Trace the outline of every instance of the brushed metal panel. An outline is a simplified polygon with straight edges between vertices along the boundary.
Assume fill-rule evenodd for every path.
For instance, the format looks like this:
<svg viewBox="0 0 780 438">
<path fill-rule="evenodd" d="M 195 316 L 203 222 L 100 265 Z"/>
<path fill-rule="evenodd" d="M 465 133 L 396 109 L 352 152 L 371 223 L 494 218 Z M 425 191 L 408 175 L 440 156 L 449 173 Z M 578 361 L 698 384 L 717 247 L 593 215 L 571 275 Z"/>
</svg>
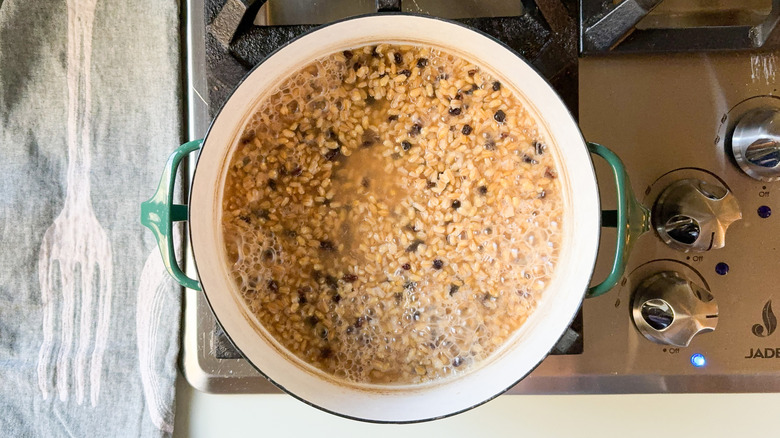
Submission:
<svg viewBox="0 0 780 438">
<path fill-rule="evenodd" d="M 417 13 L 452 19 L 488 17 L 503 17 L 520 16 L 525 12 L 521 0 L 407 0 L 402 2 L 402 8 L 403 12 Z"/>
<path fill-rule="evenodd" d="M 265 26 L 288 25 L 321 24 L 339 20 L 353 16 L 376 12 L 376 0 L 268 0 L 261 7 L 254 21 L 255 25 Z"/>
<path fill-rule="evenodd" d="M 752 54 L 743 52 L 699 55 L 629 56 L 580 60 L 580 122 L 586 139 L 601 143 L 613 149 L 624 160 L 638 198 L 652 204 L 644 193 L 658 193 L 654 182 L 668 172 L 687 167 L 703 169 L 717 176 L 729 187 L 740 203 L 743 219 L 734 223 L 728 231 L 724 248 L 703 253 L 684 253 L 669 248 L 654 234 L 649 233 L 639 238 L 629 261 L 627 274 L 647 261 L 659 259 L 677 260 L 699 273 L 719 303 L 720 315 L 717 330 L 694 338 L 690 347 L 677 350 L 645 340 L 633 326 L 629 316 L 632 289 L 638 280 L 627 276 L 625 284 L 601 298 L 587 301 L 585 305 L 585 356 L 577 364 L 577 371 L 584 374 L 611 373 L 626 375 L 704 376 L 731 375 L 722 386 L 711 386 L 710 391 L 731 391 L 730 385 L 743 377 L 759 374 L 780 376 L 780 359 L 746 359 L 752 349 L 774 349 L 780 346 L 780 333 L 764 337 L 754 336 L 752 326 L 762 323 L 762 308 L 772 299 L 780 310 L 780 226 L 776 215 L 762 220 L 757 213 L 758 206 L 766 205 L 780 209 L 780 184 L 756 181 L 741 172 L 724 148 L 721 124 L 734 123 L 728 111 L 750 96 L 777 95 L 774 67 L 780 58 L 774 53 Z M 608 208 L 614 205 L 614 189 L 606 183 L 602 190 L 602 204 Z M 708 361 L 706 368 L 697 369 L 688 362 L 692 353 L 704 353 Z M 727 275 L 716 275 L 715 267 L 721 261 L 731 266 Z M 597 161 L 597 172 L 601 180 L 607 181 L 609 171 Z M 606 271 L 606 259 L 601 257 L 597 266 L 597 278 Z M 612 236 L 607 232 L 602 243 L 611 245 Z M 659 384 L 657 391 L 673 390 Z"/>
</svg>

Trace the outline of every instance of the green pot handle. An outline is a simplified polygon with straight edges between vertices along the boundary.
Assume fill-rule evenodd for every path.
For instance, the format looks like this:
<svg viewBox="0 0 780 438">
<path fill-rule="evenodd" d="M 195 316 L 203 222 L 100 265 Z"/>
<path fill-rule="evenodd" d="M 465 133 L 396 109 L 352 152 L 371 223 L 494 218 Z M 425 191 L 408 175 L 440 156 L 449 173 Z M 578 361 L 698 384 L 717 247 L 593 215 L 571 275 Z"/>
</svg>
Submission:
<svg viewBox="0 0 780 438">
<path fill-rule="evenodd" d="M 204 140 L 196 140 L 184 144 L 177 148 L 169 157 L 159 183 L 157 190 L 153 197 L 141 204 L 141 223 L 153 232 L 157 241 L 165 267 L 172 276 L 182 285 L 188 288 L 200 291 L 201 287 L 198 281 L 190 278 L 179 268 L 174 251 L 172 225 L 173 221 L 184 221 L 188 219 L 188 205 L 173 204 L 173 190 L 176 176 L 176 172 L 181 161 L 190 153 L 200 149 Z"/>
<path fill-rule="evenodd" d="M 627 260 L 634 243 L 639 236 L 650 229 L 650 211 L 638 202 L 632 190 L 628 175 L 622 162 L 616 154 L 604 146 L 594 143 L 587 143 L 590 152 L 599 156 L 605 160 L 612 169 L 615 179 L 617 198 L 617 210 L 608 210 L 602 211 L 602 227 L 617 227 L 617 239 L 615 255 L 610 274 L 600 283 L 589 288 L 586 297 L 591 298 L 599 296 L 613 288 L 618 282 L 625 270 Z"/>
</svg>

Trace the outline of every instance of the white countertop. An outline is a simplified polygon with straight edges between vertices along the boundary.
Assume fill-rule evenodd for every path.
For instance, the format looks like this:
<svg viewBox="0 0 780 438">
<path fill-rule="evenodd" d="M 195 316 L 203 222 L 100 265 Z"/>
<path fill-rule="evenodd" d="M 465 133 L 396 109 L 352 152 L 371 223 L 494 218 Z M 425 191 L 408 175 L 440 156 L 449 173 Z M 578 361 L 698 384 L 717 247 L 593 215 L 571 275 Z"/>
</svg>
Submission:
<svg viewBox="0 0 780 438">
<path fill-rule="evenodd" d="M 286 395 L 209 395 L 193 390 L 181 376 L 177 382 L 177 406 L 174 437 L 199 437 L 250 436 L 319 438 L 329 436 L 371 438 L 407 438 L 421 436 L 441 438 L 454 437 L 479 437 L 520 436 L 524 438 L 543 437 L 651 437 L 655 438 L 678 437 L 747 437 L 751 435 L 764 438 L 780 436 L 776 425 L 780 414 L 780 394 L 684 394 L 531 396 L 505 395 L 465 413 L 438 421 L 409 425 L 380 425 L 356 422 L 322 412 Z"/>
</svg>

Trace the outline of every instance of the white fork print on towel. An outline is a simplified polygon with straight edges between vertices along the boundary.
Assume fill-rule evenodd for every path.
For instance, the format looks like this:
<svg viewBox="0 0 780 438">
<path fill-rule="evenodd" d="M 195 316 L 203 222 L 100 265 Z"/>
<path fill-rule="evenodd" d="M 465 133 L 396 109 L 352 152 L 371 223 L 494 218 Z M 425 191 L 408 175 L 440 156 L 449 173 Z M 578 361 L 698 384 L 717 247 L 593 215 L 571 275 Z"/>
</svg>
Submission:
<svg viewBox="0 0 780 438">
<path fill-rule="evenodd" d="M 136 313 L 136 333 L 139 358 L 139 369 L 148 412 L 153 423 L 159 430 L 172 434 L 174 413 L 169 402 L 170 394 L 160 373 L 169 365 L 166 361 L 166 346 L 157 342 L 160 328 L 166 326 L 160 323 L 172 314 L 176 301 L 169 298 L 171 293 L 180 293 L 171 287 L 173 282 L 164 265 L 159 250 L 155 247 L 147 258 L 141 274 L 138 290 Z M 172 340 L 176 333 L 168 333 Z"/>
<path fill-rule="evenodd" d="M 55 389 L 61 401 L 67 401 L 72 394 L 79 405 L 83 404 L 88 382 L 91 406 L 96 406 L 99 399 L 103 357 L 108 336 L 112 291 L 112 252 L 110 240 L 94 214 L 90 196 L 90 155 L 91 91 L 90 80 L 92 33 L 97 0 L 67 0 L 68 33 L 67 38 L 67 147 L 68 151 L 67 188 L 63 209 L 44 235 L 39 254 L 39 277 L 43 306 L 43 341 L 39 351 L 38 384 L 45 400 Z"/>
</svg>

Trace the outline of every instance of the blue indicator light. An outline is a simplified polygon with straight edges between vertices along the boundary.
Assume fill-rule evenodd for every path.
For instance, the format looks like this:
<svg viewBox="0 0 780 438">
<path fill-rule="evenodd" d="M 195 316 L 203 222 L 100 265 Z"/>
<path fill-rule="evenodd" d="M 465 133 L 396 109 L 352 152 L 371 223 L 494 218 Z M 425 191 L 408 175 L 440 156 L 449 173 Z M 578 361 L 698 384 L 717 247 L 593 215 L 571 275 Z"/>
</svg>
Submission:
<svg viewBox="0 0 780 438">
<path fill-rule="evenodd" d="M 690 360 L 693 366 L 694 366 L 698 368 L 702 367 L 706 365 L 706 358 L 701 354 L 697 353 L 692 355 Z"/>
<path fill-rule="evenodd" d="M 769 206 L 763 205 L 764 206 L 760 206 L 757 210 L 759 217 L 763 218 L 767 218 L 772 214 L 771 209 Z"/>
<path fill-rule="evenodd" d="M 718 275 L 726 275 L 729 271 L 729 266 L 727 263 L 721 262 L 715 266 L 715 270 Z"/>
</svg>

